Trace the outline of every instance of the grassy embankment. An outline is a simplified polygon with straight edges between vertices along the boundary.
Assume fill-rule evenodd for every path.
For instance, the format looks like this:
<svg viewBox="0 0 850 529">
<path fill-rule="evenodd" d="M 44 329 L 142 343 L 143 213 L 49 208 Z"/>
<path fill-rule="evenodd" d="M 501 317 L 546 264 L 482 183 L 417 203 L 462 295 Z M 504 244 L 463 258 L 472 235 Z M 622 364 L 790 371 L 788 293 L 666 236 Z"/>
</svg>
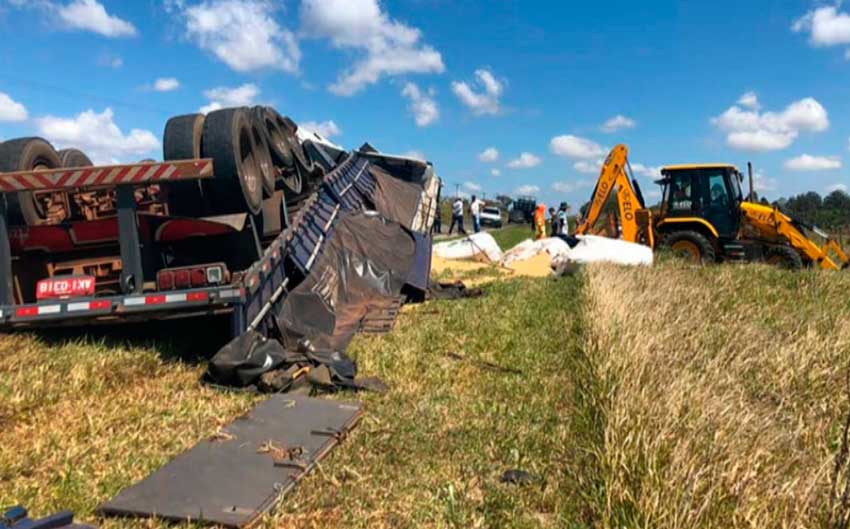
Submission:
<svg viewBox="0 0 850 529">
<path fill-rule="evenodd" d="M 451 302 L 431 302 L 405 311 L 392 335 L 357 338 L 350 349 L 365 374 L 380 376 L 393 387 L 388 395 L 341 395 L 335 398 L 364 398 L 368 411 L 360 428 L 264 523 L 265 527 L 815 527 L 828 525 L 839 511 L 831 506 L 833 482 L 842 490 L 847 472 L 833 473 L 848 406 L 846 375 L 850 358 L 850 277 L 838 273 L 781 271 L 761 266 L 685 267 L 675 261 L 644 269 L 598 266 L 564 280 L 500 278 L 488 287 L 484 298 Z M 144 332 L 126 338 L 8 336 L 0 340 L 0 504 L 26 503 L 38 514 L 70 507 L 89 520 L 95 505 L 145 475 L 251 406 L 255 398 L 209 390 L 197 384 L 203 365 L 185 361 L 213 346 L 146 338 Z M 542 477 L 542 482 L 519 487 L 499 483 L 497 477 L 507 468 L 522 468 Z M 100 526 L 158 526 L 144 521 L 98 520 Z M 477 359 L 520 370 L 521 374 L 493 370 L 471 361 Z M 499 238 L 526 234 L 504 230 Z M 454 360 L 447 353 L 457 353 L 469 360 Z"/>
</svg>

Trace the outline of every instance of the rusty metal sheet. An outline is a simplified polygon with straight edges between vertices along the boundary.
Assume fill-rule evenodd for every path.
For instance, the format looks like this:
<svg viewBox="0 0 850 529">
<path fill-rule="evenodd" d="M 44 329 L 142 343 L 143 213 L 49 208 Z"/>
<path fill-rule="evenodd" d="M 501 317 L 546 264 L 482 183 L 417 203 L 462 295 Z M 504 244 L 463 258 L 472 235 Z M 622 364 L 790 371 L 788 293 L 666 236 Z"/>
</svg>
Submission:
<svg viewBox="0 0 850 529">
<path fill-rule="evenodd" d="M 155 517 L 175 521 L 196 521 L 236 528 L 248 527 L 274 507 L 288 491 L 337 445 L 358 422 L 362 414 L 362 403 L 325 400 L 280 393 L 261 403 L 245 416 L 236 420 L 213 437 L 200 442 L 142 481 L 122 491 L 118 496 L 97 508 L 104 515 Z"/>
</svg>

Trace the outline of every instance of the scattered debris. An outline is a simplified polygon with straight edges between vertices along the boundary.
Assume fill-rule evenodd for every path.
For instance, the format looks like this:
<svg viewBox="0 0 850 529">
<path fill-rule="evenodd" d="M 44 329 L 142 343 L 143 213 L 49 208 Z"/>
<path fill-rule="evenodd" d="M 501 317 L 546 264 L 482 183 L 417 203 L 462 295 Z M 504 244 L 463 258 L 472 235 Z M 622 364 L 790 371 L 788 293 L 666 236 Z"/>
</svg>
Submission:
<svg viewBox="0 0 850 529">
<path fill-rule="evenodd" d="M 510 469 L 505 471 L 500 478 L 500 482 L 517 485 L 527 485 L 543 481 L 542 478 L 521 469 Z"/>
<path fill-rule="evenodd" d="M 140 482 L 124 490 L 116 497 L 97 508 L 101 514 L 113 516 L 157 517 L 177 522 L 196 521 L 236 528 L 245 527 L 255 522 L 263 514 L 273 509 L 283 496 L 287 493 L 333 449 L 358 422 L 362 414 L 361 403 L 330 401 L 290 395 L 275 395 L 229 425 L 226 431 L 236 439 L 219 441 L 204 440 Z"/>
<path fill-rule="evenodd" d="M 434 283 L 428 288 L 427 299 L 453 300 L 458 299 L 483 297 L 484 291 L 480 288 L 467 288 L 463 282 L 459 281 L 452 282 L 438 282 Z"/>
<path fill-rule="evenodd" d="M 74 514 L 70 511 L 63 511 L 56 514 L 39 519 L 30 519 L 28 511 L 24 507 L 19 505 L 5 511 L 0 518 L 0 529 L 94 529 L 94 527 L 86 524 L 78 524 L 73 522 Z"/>
</svg>

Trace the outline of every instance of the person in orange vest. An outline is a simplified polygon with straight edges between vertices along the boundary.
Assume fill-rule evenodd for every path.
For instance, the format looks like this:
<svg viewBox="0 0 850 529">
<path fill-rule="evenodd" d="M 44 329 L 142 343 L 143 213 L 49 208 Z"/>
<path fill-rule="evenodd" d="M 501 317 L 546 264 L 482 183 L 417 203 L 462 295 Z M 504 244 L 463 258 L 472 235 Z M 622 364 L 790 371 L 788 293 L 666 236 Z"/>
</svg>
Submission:
<svg viewBox="0 0 850 529">
<path fill-rule="evenodd" d="M 539 204 L 535 212 L 534 217 L 534 223 L 537 240 L 541 239 L 546 238 L 546 208 L 545 204 Z"/>
</svg>

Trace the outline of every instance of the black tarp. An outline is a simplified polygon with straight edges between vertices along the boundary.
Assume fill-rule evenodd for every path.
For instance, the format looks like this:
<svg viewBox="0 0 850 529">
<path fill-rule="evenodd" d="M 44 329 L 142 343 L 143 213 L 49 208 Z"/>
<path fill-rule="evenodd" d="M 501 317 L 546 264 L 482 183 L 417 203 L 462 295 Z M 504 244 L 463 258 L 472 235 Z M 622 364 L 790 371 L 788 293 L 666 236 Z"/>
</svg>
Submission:
<svg viewBox="0 0 850 529">
<path fill-rule="evenodd" d="M 401 180 L 392 176 L 383 169 L 375 165 L 371 165 L 370 170 L 377 183 L 372 200 L 377 211 L 386 218 L 398 222 L 406 227 L 411 227 L 418 212 L 418 204 L 421 199 L 423 189 L 422 185 Z"/>
<path fill-rule="evenodd" d="M 417 243 L 412 232 L 378 215 L 361 212 L 352 212 L 342 215 L 323 251 L 314 264 L 308 277 L 288 294 L 277 316 L 277 322 L 287 348 L 295 346 L 306 337 L 316 350 L 345 350 L 352 337 L 360 328 L 361 322 L 375 305 L 384 306 L 387 299 L 398 298 L 417 261 Z"/>
</svg>

